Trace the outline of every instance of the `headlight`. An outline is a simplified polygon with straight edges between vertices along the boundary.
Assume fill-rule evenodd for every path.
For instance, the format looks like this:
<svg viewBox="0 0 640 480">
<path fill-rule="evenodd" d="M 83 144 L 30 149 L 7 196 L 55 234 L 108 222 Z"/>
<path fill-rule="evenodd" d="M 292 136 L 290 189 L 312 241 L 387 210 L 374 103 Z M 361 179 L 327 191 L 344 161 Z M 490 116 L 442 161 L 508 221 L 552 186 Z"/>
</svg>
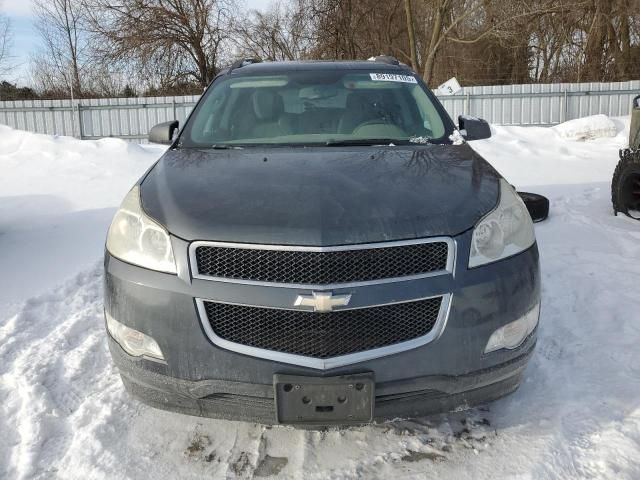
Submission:
<svg viewBox="0 0 640 480">
<path fill-rule="evenodd" d="M 538 323 L 540 308 L 540 303 L 539 303 L 524 315 L 515 321 L 508 324 L 496 330 L 491 336 L 486 346 L 484 353 L 487 353 L 502 349 L 512 349 L 516 348 L 523 343 L 526 338 L 532 333 Z"/>
<path fill-rule="evenodd" d="M 156 341 L 151 337 L 124 325 L 116 320 L 105 312 L 107 328 L 114 340 L 130 355 L 138 357 L 149 357 L 160 360 L 164 360 L 164 357 Z"/>
<path fill-rule="evenodd" d="M 108 232 L 106 246 L 108 251 L 114 256 L 126 262 L 150 269 L 176 274 L 176 268 L 170 238 L 166 230 L 160 225 L 145 214 L 142 209 L 140 200 L 139 187 L 135 186 L 127 195 L 123 201 L 121 207 L 115 215 Z"/>
<path fill-rule="evenodd" d="M 524 203 L 513 189 L 505 180 L 500 179 L 500 199 L 497 207 L 480 221 L 473 230 L 469 264 L 470 268 L 490 263 L 514 255 L 531 247 L 535 241 L 535 237 L 533 223 Z"/>
</svg>

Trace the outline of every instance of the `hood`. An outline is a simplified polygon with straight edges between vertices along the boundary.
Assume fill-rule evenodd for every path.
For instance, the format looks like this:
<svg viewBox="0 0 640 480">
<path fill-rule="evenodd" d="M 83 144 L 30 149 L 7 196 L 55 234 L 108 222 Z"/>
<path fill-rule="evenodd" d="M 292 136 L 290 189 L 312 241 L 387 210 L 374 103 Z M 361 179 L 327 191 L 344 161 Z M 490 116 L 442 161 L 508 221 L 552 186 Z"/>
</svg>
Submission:
<svg viewBox="0 0 640 480">
<path fill-rule="evenodd" d="M 251 243 L 311 246 L 340 245 L 421 238 L 440 235 L 453 236 L 473 227 L 480 218 L 495 207 L 499 193 L 499 174 L 467 144 L 457 146 L 437 145 L 397 147 L 339 147 L 249 148 L 241 150 L 169 150 L 142 180 L 141 195 L 144 210 L 167 228 L 170 233 L 186 240 L 204 240 Z"/>
</svg>

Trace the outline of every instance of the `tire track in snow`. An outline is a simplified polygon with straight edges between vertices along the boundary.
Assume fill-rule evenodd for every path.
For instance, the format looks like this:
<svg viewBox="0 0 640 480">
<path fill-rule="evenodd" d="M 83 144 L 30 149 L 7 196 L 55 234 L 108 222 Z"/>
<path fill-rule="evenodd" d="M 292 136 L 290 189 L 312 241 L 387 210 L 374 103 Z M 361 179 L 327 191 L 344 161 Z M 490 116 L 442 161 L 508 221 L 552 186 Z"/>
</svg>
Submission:
<svg viewBox="0 0 640 480">
<path fill-rule="evenodd" d="M 0 396 L 4 409 L 4 436 L 10 436 L 11 452 L 2 452 L 2 457 L 10 457 L 11 461 L 4 464 L 7 469 L 4 473 L 8 478 L 49 478 L 56 475 L 58 462 L 63 459 L 74 434 L 69 419 L 76 415 L 92 382 L 95 369 L 104 365 L 104 341 L 101 318 L 101 269 L 97 266 L 88 272 L 80 274 L 64 286 L 46 294 L 27 301 L 17 314 L 3 328 L 0 336 Z"/>
<path fill-rule="evenodd" d="M 261 448 L 263 448 L 263 438 L 265 427 L 261 425 L 236 423 L 235 436 L 233 444 L 225 460 L 227 468 L 226 479 L 248 479 L 253 477 L 253 474 L 258 464 Z"/>
<path fill-rule="evenodd" d="M 552 217 L 537 227 L 543 274 L 543 304 L 537 352 L 526 374 L 537 383 L 536 391 L 529 391 L 528 414 L 532 419 L 544 418 L 544 425 L 535 433 L 538 438 L 549 437 L 538 456 L 537 476 L 548 478 L 610 478 L 615 471 L 615 478 L 636 478 L 628 474 L 634 461 L 624 449 L 629 447 L 623 442 L 619 446 L 604 440 L 608 434 L 614 437 L 637 408 L 638 383 L 631 359 L 638 336 L 638 318 L 629 312 L 638 311 L 637 280 L 640 275 L 637 266 L 640 250 L 637 234 L 638 223 L 611 214 L 608 188 L 579 185 L 554 187 L 550 193 Z"/>
</svg>

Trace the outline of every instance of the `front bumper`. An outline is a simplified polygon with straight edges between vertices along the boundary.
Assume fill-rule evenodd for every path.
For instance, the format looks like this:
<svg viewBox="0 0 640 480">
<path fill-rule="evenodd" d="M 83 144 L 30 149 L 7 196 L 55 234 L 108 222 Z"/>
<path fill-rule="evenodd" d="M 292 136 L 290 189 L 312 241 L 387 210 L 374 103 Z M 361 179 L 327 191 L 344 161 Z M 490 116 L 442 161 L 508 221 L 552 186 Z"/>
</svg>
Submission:
<svg viewBox="0 0 640 480">
<path fill-rule="evenodd" d="M 458 244 L 458 258 L 453 274 L 400 282 L 332 290 L 335 294 L 350 293 L 354 301 L 366 305 L 405 301 L 450 293 L 452 297 L 446 326 L 438 338 L 425 345 L 406 351 L 353 364 L 322 370 L 244 355 L 220 347 L 212 343 L 204 332 L 196 306 L 196 297 L 223 302 L 277 307 L 289 306 L 302 289 L 233 284 L 191 278 L 186 255 L 188 244 L 174 238 L 174 252 L 185 252 L 184 256 L 176 255 L 179 272 L 177 276 L 150 271 L 124 263 L 106 254 L 105 265 L 105 309 L 116 320 L 156 339 L 167 363 L 160 363 L 128 355 L 110 338 L 110 348 L 128 391 L 145 402 L 154 406 L 196 415 L 273 423 L 275 419 L 273 392 L 273 379 L 275 374 L 325 377 L 372 372 L 376 382 L 375 417 L 379 419 L 423 415 L 471 406 L 498 398 L 516 389 L 536 341 L 536 331 L 518 348 L 483 354 L 486 343 L 496 329 L 518 318 L 540 301 L 540 283 L 537 246 L 518 255 L 477 269 L 467 269 L 470 235 L 469 231 L 455 239 Z"/>
<path fill-rule="evenodd" d="M 131 359 L 113 339 L 109 338 L 109 344 L 112 356 L 119 369 L 127 392 L 144 403 L 154 407 L 190 415 L 271 424 L 276 422 L 273 384 L 260 384 L 218 380 L 188 381 L 167 376 L 144 364 L 150 361 Z M 458 376 L 427 376 L 404 381 L 376 383 L 374 419 L 378 421 L 421 416 L 468 408 L 500 398 L 516 390 L 520 383 L 523 372 L 535 346 L 535 341 L 531 338 L 521 355 L 504 364 Z"/>
</svg>

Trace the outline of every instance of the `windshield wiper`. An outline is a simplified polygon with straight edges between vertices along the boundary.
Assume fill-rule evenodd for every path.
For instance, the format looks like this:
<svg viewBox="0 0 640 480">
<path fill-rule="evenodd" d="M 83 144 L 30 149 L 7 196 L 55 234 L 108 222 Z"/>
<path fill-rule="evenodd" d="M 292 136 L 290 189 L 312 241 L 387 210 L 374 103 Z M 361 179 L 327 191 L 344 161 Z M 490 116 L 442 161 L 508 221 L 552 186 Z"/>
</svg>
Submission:
<svg viewBox="0 0 640 480">
<path fill-rule="evenodd" d="M 384 145 L 388 145 L 392 144 L 396 145 L 402 143 L 406 143 L 406 140 L 397 139 L 389 138 L 373 138 L 369 139 L 355 139 L 333 140 L 329 140 L 324 144 L 327 146 L 363 146 Z"/>
<path fill-rule="evenodd" d="M 242 149 L 243 147 L 237 145 L 221 144 L 214 144 L 209 147 L 212 149 L 218 149 L 222 150 L 227 149 Z"/>
</svg>

